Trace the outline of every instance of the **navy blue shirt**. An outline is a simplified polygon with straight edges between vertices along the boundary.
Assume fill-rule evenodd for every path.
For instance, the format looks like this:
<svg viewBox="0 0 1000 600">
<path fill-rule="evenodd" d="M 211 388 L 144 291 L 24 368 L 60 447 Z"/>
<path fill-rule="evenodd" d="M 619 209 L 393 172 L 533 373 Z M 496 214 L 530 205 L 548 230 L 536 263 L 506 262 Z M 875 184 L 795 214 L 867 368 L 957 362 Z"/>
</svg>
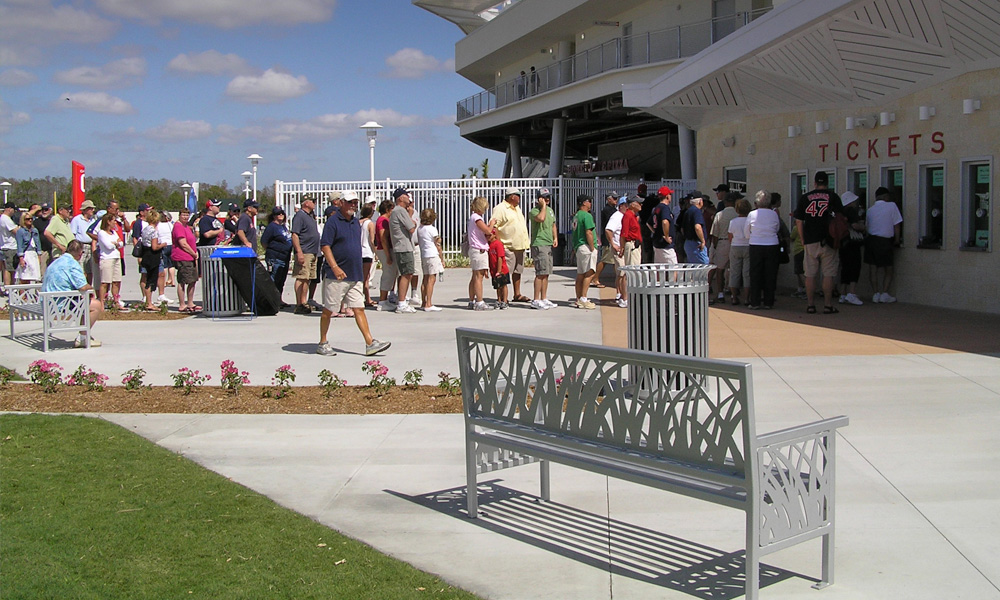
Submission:
<svg viewBox="0 0 1000 600">
<path fill-rule="evenodd" d="M 675 234 L 673 213 L 670 206 L 661 202 L 653 210 L 650 219 L 653 229 L 652 236 L 652 243 L 655 248 L 666 249 L 674 249 L 673 239 Z M 669 222 L 669 230 L 670 242 L 664 237 L 662 224 L 665 220 Z"/>
<path fill-rule="evenodd" d="M 265 229 L 261 237 L 261 245 L 266 249 L 266 256 L 268 260 L 275 259 L 288 262 L 292 251 L 291 234 L 285 225 L 274 222 L 270 222 Z"/>
<path fill-rule="evenodd" d="M 707 241 L 707 232 L 703 215 L 702 210 L 693 205 L 688 208 L 685 214 L 684 221 L 684 231 L 686 240 L 699 240 L 695 230 L 695 225 L 701 225 L 703 233 Z"/>
<path fill-rule="evenodd" d="M 326 220 L 320 241 L 320 247 L 329 246 L 336 262 L 341 269 L 345 272 L 347 281 L 361 281 L 363 277 L 363 272 L 361 250 L 361 230 L 360 221 L 355 217 L 348 220 L 338 211 L 333 214 Z M 321 252 L 320 259 L 323 264 L 324 273 L 327 278 L 336 278 Z"/>
</svg>

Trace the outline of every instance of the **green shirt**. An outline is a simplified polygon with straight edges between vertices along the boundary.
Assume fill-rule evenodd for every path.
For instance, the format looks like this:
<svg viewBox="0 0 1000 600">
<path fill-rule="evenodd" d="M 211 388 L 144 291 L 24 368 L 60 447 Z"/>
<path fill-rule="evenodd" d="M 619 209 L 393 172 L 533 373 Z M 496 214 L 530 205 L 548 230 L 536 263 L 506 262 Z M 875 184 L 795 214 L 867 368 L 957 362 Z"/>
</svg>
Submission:
<svg viewBox="0 0 1000 600">
<path fill-rule="evenodd" d="M 51 232 L 58 243 L 65 247 L 71 241 L 75 238 L 70 228 L 69 224 L 62 220 L 61 215 L 55 214 L 46 229 L 47 232 Z M 59 257 L 63 252 L 53 243 L 52 252 L 52 257 Z"/>
<path fill-rule="evenodd" d="M 540 208 L 536 205 L 529 213 L 529 218 L 531 225 L 531 246 L 551 246 L 554 244 L 553 231 L 555 218 L 551 207 L 547 207 L 545 217 L 543 221 L 539 222 L 535 220 L 540 212 Z"/>
<path fill-rule="evenodd" d="M 593 230 L 596 226 L 593 216 L 588 211 L 579 210 L 574 217 L 574 226 L 572 236 L 572 241 L 574 250 L 583 245 L 588 245 L 586 233 L 589 230 Z"/>
</svg>

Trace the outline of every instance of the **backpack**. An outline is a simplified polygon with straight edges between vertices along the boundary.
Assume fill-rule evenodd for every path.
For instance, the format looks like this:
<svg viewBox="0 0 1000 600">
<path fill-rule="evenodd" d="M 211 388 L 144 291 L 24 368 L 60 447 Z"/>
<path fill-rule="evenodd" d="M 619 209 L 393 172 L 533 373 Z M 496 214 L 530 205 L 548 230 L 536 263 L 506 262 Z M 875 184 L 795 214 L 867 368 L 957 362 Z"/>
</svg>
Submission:
<svg viewBox="0 0 1000 600">
<path fill-rule="evenodd" d="M 844 240 L 850 236 L 850 227 L 846 215 L 842 212 L 831 213 L 828 225 L 828 245 L 835 249 L 839 250 Z"/>
</svg>

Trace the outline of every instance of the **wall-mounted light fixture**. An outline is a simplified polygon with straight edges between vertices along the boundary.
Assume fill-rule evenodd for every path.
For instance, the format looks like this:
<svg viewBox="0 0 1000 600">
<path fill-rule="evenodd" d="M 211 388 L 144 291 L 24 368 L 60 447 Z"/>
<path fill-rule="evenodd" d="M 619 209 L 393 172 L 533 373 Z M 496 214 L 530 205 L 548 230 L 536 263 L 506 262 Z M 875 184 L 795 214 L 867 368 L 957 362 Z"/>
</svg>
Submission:
<svg viewBox="0 0 1000 600">
<path fill-rule="evenodd" d="M 848 130 L 853 130 L 855 127 L 855 121 L 854 117 L 846 117 L 845 122 L 845 129 Z"/>
<path fill-rule="evenodd" d="M 981 108 L 981 101 L 977 99 L 973 99 L 963 99 L 963 114 L 971 114 Z"/>
<path fill-rule="evenodd" d="M 722 140 L 722 145 L 727 148 L 733 147 L 735 144 L 735 137 L 731 136 Z"/>
<path fill-rule="evenodd" d="M 884 111 L 879 114 L 879 124 L 882 126 L 887 126 L 894 122 L 896 118 L 896 114 Z"/>
<path fill-rule="evenodd" d="M 874 128 L 879 122 L 879 115 L 870 115 L 872 116 L 856 117 L 847 117 L 845 121 L 845 129 L 850 130 L 857 128 Z"/>
<path fill-rule="evenodd" d="M 829 121 L 815 121 L 815 131 L 817 135 L 821 134 L 829 130 L 830 126 Z"/>
<path fill-rule="evenodd" d="M 925 121 L 930 119 L 936 115 L 936 108 L 932 106 L 920 106 L 918 112 L 919 116 L 919 120 Z"/>
<path fill-rule="evenodd" d="M 788 126 L 787 133 L 788 138 L 793 138 L 801 135 L 801 127 L 793 125 Z"/>
<path fill-rule="evenodd" d="M 746 147 L 746 153 L 749 155 L 755 155 L 756 151 L 756 146 L 755 144 L 751 144 Z"/>
</svg>

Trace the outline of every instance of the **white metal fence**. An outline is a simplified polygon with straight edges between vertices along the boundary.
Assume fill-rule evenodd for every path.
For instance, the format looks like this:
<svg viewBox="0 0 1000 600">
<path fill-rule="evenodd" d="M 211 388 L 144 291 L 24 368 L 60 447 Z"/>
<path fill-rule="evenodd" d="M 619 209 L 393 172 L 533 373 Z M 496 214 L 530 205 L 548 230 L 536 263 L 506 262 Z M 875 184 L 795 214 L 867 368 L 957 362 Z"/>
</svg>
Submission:
<svg viewBox="0 0 1000 600">
<path fill-rule="evenodd" d="M 372 194 L 379 201 L 391 198 L 392 191 L 402 185 L 410 191 L 416 209 L 433 208 L 438 216 L 436 225 L 440 233 L 445 254 L 458 254 L 462 236 L 466 230 L 472 200 L 480 195 L 488 199 L 491 209 L 503 200 L 507 187 L 516 187 L 522 191 L 521 209 L 525 217 L 532 208 L 539 189 L 548 187 L 552 194 L 552 206 L 556 215 L 558 232 L 569 233 L 571 220 L 576 211 L 576 199 L 581 193 L 594 197 L 593 210 L 596 217 L 603 206 L 603 199 L 611 190 L 623 195 L 634 195 L 639 185 L 644 182 L 652 194 L 663 184 L 675 191 L 675 199 L 695 190 L 696 180 L 673 180 L 651 181 L 629 180 L 604 180 L 589 178 L 559 178 L 555 179 L 539 178 L 406 180 L 385 179 L 375 182 L 374 191 L 369 181 L 312 182 L 308 181 L 295 182 L 275 181 L 276 203 L 284 208 L 287 214 L 293 215 L 295 204 L 300 203 L 303 195 L 311 194 L 318 198 L 317 211 L 319 217 L 330 202 L 326 195 L 334 191 L 356 191 L 362 199 Z"/>
</svg>

